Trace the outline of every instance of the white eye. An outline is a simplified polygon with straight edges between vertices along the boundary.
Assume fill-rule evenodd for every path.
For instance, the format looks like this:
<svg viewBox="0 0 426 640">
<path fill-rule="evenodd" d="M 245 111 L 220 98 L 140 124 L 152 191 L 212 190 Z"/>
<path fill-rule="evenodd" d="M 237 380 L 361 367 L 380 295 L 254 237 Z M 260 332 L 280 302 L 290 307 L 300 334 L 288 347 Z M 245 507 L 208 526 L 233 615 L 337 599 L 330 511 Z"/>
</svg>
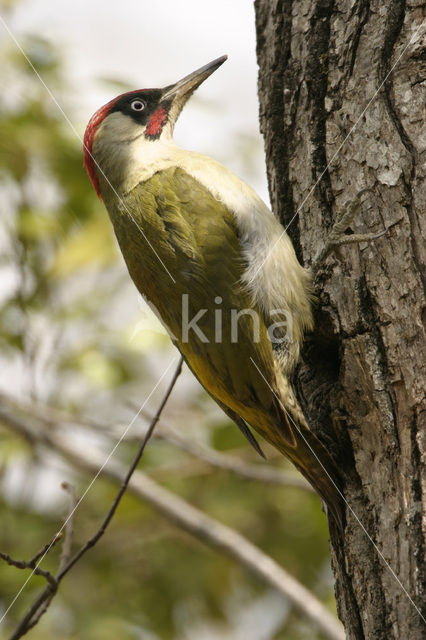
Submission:
<svg viewBox="0 0 426 640">
<path fill-rule="evenodd" d="M 141 111 L 145 108 L 145 104 L 142 100 L 138 99 L 136 99 L 131 102 L 131 109 L 135 111 Z"/>
</svg>

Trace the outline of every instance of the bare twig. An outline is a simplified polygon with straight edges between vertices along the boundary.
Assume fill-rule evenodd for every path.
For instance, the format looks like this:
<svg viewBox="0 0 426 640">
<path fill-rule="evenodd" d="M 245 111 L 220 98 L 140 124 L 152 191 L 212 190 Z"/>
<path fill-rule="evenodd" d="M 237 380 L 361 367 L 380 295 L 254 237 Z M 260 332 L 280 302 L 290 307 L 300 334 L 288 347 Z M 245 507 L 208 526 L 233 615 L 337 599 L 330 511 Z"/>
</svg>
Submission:
<svg viewBox="0 0 426 640">
<path fill-rule="evenodd" d="M 58 579 L 50 572 L 41 568 L 38 564 L 62 537 L 62 533 L 58 532 L 49 543 L 42 548 L 30 561 L 18 561 L 13 559 L 7 554 L 0 552 L 0 557 L 10 565 L 14 566 L 21 569 L 32 569 L 33 575 L 39 575 L 45 578 L 48 583 L 42 593 L 46 594 L 42 602 L 37 602 L 37 606 L 32 609 L 32 614 L 27 631 L 36 624 L 41 616 L 48 607 L 58 588 Z"/>
<path fill-rule="evenodd" d="M 98 530 L 81 548 L 78 552 L 61 567 L 55 577 L 51 574 L 45 576 L 48 580 L 48 584 L 23 617 L 8 640 L 17 640 L 22 637 L 32 628 L 36 625 L 49 606 L 51 601 L 64 577 L 89 549 L 96 545 L 105 532 L 115 513 L 132 476 L 166 404 L 178 377 L 182 371 L 183 358 L 180 358 L 178 365 L 171 381 L 165 393 L 158 409 L 150 424 L 146 434 L 130 467 L 127 472 L 111 507 Z M 0 408 L 0 417 L 10 424 L 19 425 L 19 419 L 15 418 L 10 421 L 10 416 L 4 416 Z M 33 568 L 33 572 L 42 575 L 46 573 L 36 565 Z M 46 432 L 43 439 L 43 443 L 51 445 L 49 436 Z M 29 440 L 34 442 L 34 435 L 26 434 Z M 93 470 L 97 473 L 103 465 L 102 461 L 97 470 Z M 25 430 L 25 426 L 21 423 L 21 432 Z M 38 554 L 38 558 L 43 558 L 43 554 Z M 75 508 L 70 511 L 73 514 Z M 46 551 L 50 550 L 48 545 Z M 61 557 L 61 565 L 63 564 Z"/>
<path fill-rule="evenodd" d="M 10 636 L 10 640 L 21 637 L 38 624 L 39 620 L 49 607 L 52 600 L 56 594 L 59 586 L 58 580 L 55 580 L 55 585 L 48 584 L 43 593 L 45 594 L 44 599 L 38 598 L 28 612 L 32 615 L 28 614 L 27 623 L 22 632 L 16 636 L 17 630 Z"/>
<path fill-rule="evenodd" d="M 291 576 L 271 558 L 259 549 L 238 532 L 208 516 L 158 484 L 141 471 L 136 471 L 129 484 L 129 491 L 148 502 L 167 518 L 192 535 L 236 560 L 266 583 L 279 591 L 287 598 L 306 616 L 317 625 L 328 638 L 335 640 L 343 640 L 345 636 L 338 621 L 312 593 Z M 101 453 L 76 450 L 61 440 L 60 451 L 73 465 L 90 472 L 97 467 Z M 116 482 L 120 482 L 124 471 L 121 464 L 114 462 L 103 469 L 102 474 Z"/>
<path fill-rule="evenodd" d="M 224 454 L 204 445 L 202 446 L 192 442 L 176 433 L 162 422 L 163 429 L 157 433 L 156 437 L 184 451 L 190 455 L 212 466 L 232 473 L 246 479 L 258 481 L 270 484 L 277 484 L 285 486 L 290 486 L 302 489 L 311 493 L 315 493 L 312 487 L 306 482 L 302 476 L 291 472 L 285 472 L 281 470 L 268 467 L 263 464 L 248 464 L 236 457 L 228 454 Z M 141 412 L 150 419 L 150 415 L 146 410 Z"/>
<path fill-rule="evenodd" d="M 330 640 L 344 640 L 345 635 L 339 622 L 314 595 L 274 561 L 239 533 L 198 510 L 179 497 L 160 486 L 141 471 L 135 471 L 128 484 L 129 491 L 139 498 L 147 502 L 165 517 L 192 535 L 237 561 L 267 584 L 278 590 L 282 594 Z M 102 453 L 77 447 L 61 434 L 34 432 L 30 422 L 14 417 L 12 421 L 7 420 L 7 414 L 0 408 L 0 418 L 30 440 L 34 438 L 60 455 L 75 467 L 90 473 L 99 470 Z M 102 470 L 102 475 L 118 483 L 122 482 L 125 470 L 120 463 L 113 461 Z"/>
<path fill-rule="evenodd" d="M 59 582 L 88 550 L 95 545 L 105 532 L 126 490 L 130 480 L 142 456 L 146 446 L 151 436 L 178 378 L 181 372 L 183 363 L 183 358 L 181 357 L 172 379 L 166 391 L 158 409 L 150 424 L 146 434 L 132 463 L 126 474 L 114 501 L 101 526 L 92 538 L 88 540 L 82 548 L 74 555 L 61 572 L 58 573 L 57 578 Z"/>
<path fill-rule="evenodd" d="M 66 517 L 65 518 L 65 533 L 59 565 L 59 573 L 63 570 L 69 561 L 71 556 L 74 528 L 73 526 L 74 522 L 74 517 L 75 511 L 78 505 L 78 499 L 75 494 L 73 486 L 66 482 L 62 482 L 61 486 L 64 491 L 66 491 L 69 496 L 69 509 Z"/>
<path fill-rule="evenodd" d="M 261 463 L 253 464 L 247 463 L 233 455 L 222 453 L 206 446 L 195 443 L 177 433 L 161 419 L 158 425 L 162 428 L 156 432 L 154 437 L 184 451 L 193 457 L 204 462 L 211 467 L 218 468 L 245 479 L 266 483 L 292 487 L 301 489 L 310 493 L 315 493 L 313 489 L 305 479 L 300 474 L 271 467 Z M 11 403 L 9 398 L 0 393 L 0 399 L 15 407 L 18 412 L 24 412 L 40 420 L 43 424 L 56 429 L 62 425 L 74 424 L 86 429 L 93 429 L 101 433 L 116 436 L 118 432 L 117 427 L 109 427 L 92 420 L 71 415 L 48 406 L 42 406 L 35 404 L 23 404 L 16 402 Z M 141 429 L 126 437 L 127 441 L 139 440 L 145 435 L 146 431 Z M 150 421 L 153 419 L 153 414 L 144 409 L 139 413 Z M 133 402 L 130 407 L 135 408 Z"/>
<path fill-rule="evenodd" d="M 34 574 L 44 577 L 48 583 L 55 587 L 56 583 L 56 579 L 51 572 L 41 569 L 41 567 L 37 566 L 37 562 L 51 550 L 62 537 L 62 533 L 57 533 L 48 544 L 44 545 L 29 561 L 16 560 L 7 554 L 0 552 L 0 558 L 4 560 L 9 565 L 21 569 L 32 569 Z"/>
</svg>

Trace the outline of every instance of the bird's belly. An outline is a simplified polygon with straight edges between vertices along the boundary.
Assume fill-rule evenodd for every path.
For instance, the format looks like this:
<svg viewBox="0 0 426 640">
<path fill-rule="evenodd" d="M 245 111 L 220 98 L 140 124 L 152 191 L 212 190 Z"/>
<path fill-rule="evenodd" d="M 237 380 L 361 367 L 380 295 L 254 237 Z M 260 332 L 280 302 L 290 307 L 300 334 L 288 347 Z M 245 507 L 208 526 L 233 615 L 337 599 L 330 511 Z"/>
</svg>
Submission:
<svg viewBox="0 0 426 640">
<path fill-rule="evenodd" d="M 257 309 L 249 305 L 248 297 L 242 300 L 243 309 L 234 309 L 227 299 L 228 285 L 223 292 L 220 282 L 201 281 L 190 273 L 189 265 L 185 273 L 175 271 L 172 264 L 167 261 L 167 252 L 163 252 L 156 246 L 158 255 L 174 278 L 174 283 L 165 270 L 148 258 L 149 248 L 145 248 L 142 256 L 138 250 L 129 251 L 126 239 L 117 234 L 119 243 L 124 242 L 126 249 L 123 253 L 130 274 L 139 291 L 155 310 L 196 377 L 212 396 L 240 415 L 251 424 L 261 424 L 265 420 L 264 413 L 272 403 L 272 394 L 255 369 L 251 359 L 258 361 L 259 342 L 268 343 L 268 336 L 261 317 Z M 247 371 L 254 380 L 247 382 Z M 235 290 L 240 285 L 235 281 Z"/>
<path fill-rule="evenodd" d="M 242 285 L 245 264 L 234 221 L 228 211 L 197 187 L 192 178 L 179 178 L 188 182 L 179 199 L 173 190 L 168 190 L 167 176 L 159 175 L 146 184 L 142 183 L 125 202 L 132 214 L 126 215 L 122 208 L 108 207 L 118 241 L 130 274 L 138 290 L 154 308 L 195 375 L 212 396 L 252 424 L 264 423 L 274 403 L 275 371 L 271 343 L 263 317 L 251 296 Z"/>
</svg>

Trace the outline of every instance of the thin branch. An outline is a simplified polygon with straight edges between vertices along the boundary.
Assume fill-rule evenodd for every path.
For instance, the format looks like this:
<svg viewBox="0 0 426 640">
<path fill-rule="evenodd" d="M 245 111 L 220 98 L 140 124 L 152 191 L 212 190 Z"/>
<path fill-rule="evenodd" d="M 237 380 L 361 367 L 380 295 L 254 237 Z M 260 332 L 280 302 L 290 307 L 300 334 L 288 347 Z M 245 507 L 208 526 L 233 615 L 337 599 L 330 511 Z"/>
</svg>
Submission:
<svg viewBox="0 0 426 640">
<path fill-rule="evenodd" d="M 31 629 L 37 625 L 40 619 L 50 606 L 52 600 L 56 594 L 59 586 L 58 581 L 55 581 L 55 585 L 47 585 L 43 592 L 45 595 L 43 599 L 39 597 L 30 609 L 28 614 L 27 623 L 22 632 L 18 635 L 16 635 L 17 629 L 9 639 L 19 638 L 26 634 Z"/>
<path fill-rule="evenodd" d="M 146 434 L 130 467 L 127 471 L 112 505 L 98 530 L 64 566 L 60 568 L 55 578 L 51 575 L 52 581 L 48 578 L 48 584 L 23 617 L 11 636 L 8 640 L 17 640 L 22 637 L 37 624 L 41 617 L 45 613 L 58 589 L 60 583 L 65 576 L 87 551 L 95 545 L 103 535 L 112 519 L 127 488 L 130 480 L 139 462 L 176 382 L 182 370 L 183 358 L 181 357 L 172 379 L 165 393 L 158 409 L 150 424 Z M 5 422 L 17 426 L 20 421 L 16 418 L 10 420 L 10 416 L 4 416 L 0 408 L 0 416 Z M 46 444 L 52 445 L 47 432 L 41 440 Z M 33 571 L 42 575 L 46 573 L 37 566 L 34 566 Z M 34 441 L 34 433 L 26 435 L 30 441 Z M 98 468 L 92 470 L 97 473 L 103 465 L 103 460 Z M 25 425 L 20 424 L 21 432 L 25 430 Z M 52 447 L 57 449 L 57 444 Z"/>
<path fill-rule="evenodd" d="M 41 616 L 47 609 L 53 597 L 57 591 L 59 584 L 57 579 L 52 573 L 41 568 L 37 563 L 49 552 L 62 537 L 62 533 L 58 532 L 49 543 L 44 546 L 30 561 L 18 561 L 13 559 L 7 554 L 0 552 L 0 557 L 10 565 L 22 569 L 32 569 L 33 575 L 39 575 L 45 578 L 48 583 L 42 593 L 45 594 L 42 601 L 39 597 L 31 608 L 31 616 L 26 631 L 35 626 Z"/>
<path fill-rule="evenodd" d="M 21 620 L 17 627 L 8 640 L 16 640 L 24 635 L 32 628 L 36 625 L 49 606 L 51 601 L 56 593 L 59 585 L 58 581 L 56 579 L 54 584 L 49 583 L 41 593 L 39 597 L 35 600 L 27 612 Z"/>
<path fill-rule="evenodd" d="M 345 635 L 339 622 L 313 594 L 290 575 L 271 558 L 246 539 L 244 536 L 200 511 L 182 499 L 160 486 L 141 471 L 135 471 L 129 482 L 128 489 L 137 497 L 147 502 L 170 521 L 202 541 L 232 558 L 267 584 L 276 589 L 282 594 L 330 640 L 344 640 Z M 17 429 L 28 439 L 37 440 L 60 455 L 75 467 L 91 474 L 99 469 L 103 453 L 77 447 L 62 434 L 34 432 L 32 425 L 15 417 L 11 420 L 7 419 L 7 413 L 0 409 L 0 417 L 7 424 Z M 102 475 L 120 484 L 125 473 L 124 466 L 114 460 L 102 470 Z"/>
<path fill-rule="evenodd" d="M 51 572 L 41 569 L 41 567 L 37 566 L 37 562 L 47 554 L 63 536 L 60 532 L 54 536 L 50 542 L 42 547 L 29 561 L 17 560 L 14 559 L 6 553 L 0 552 L 0 558 L 5 561 L 9 565 L 21 569 L 31 569 L 35 575 L 39 575 L 45 578 L 51 586 L 56 586 L 56 579 Z"/>
<path fill-rule="evenodd" d="M 158 484 L 141 471 L 136 471 L 129 485 L 130 492 L 148 502 L 167 518 L 192 535 L 236 560 L 266 583 L 279 591 L 295 605 L 304 616 L 308 616 L 322 631 L 329 638 L 335 640 L 344 640 L 345 637 L 339 622 L 310 591 L 290 575 L 271 558 L 246 539 L 243 535 L 205 514 Z M 75 465 L 90 472 L 97 467 L 101 454 L 73 449 L 67 444 L 61 441 L 60 452 Z M 101 474 L 119 483 L 124 471 L 122 465 L 113 461 Z"/>
<path fill-rule="evenodd" d="M 315 493 L 312 487 L 304 479 L 301 475 L 299 476 L 291 472 L 285 472 L 281 470 L 268 467 L 262 464 L 249 464 L 232 455 L 221 453 L 204 445 L 200 446 L 177 434 L 172 432 L 172 428 L 166 427 L 162 421 L 163 429 L 157 433 L 156 437 L 184 451 L 190 455 L 204 462 L 213 467 L 221 469 L 246 479 L 258 481 L 270 484 L 276 484 L 298 488 L 305 490 L 311 493 Z M 148 412 L 142 412 L 144 415 L 149 416 Z"/>
<path fill-rule="evenodd" d="M 156 432 L 154 437 L 184 451 L 193 457 L 202 461 L 212 467 L 221 469 L 242 478 L 270 484 L 277 484 L 301 489 L 310 493 L 315 493 L 312 487 L 301 475 L 290 471 L 288 472 L 262 464 L 251 464 L 243 461 L 234 455 L 222 453 L 204 445 L 199 445 L 178 434 L 161 419 L 158 425 L 162 428 Z M 93 429 L 101 433 L 116 436 L 117 428 L 109 427 L 92 420 L 71 415 L 48 406 L 42 406 L 35 404 L 21 404 L 15 401 L 11 402 L 8 397 L 0 393 L 0 399 L 15 407 L 18 412 L 24 412 L 38 419 L 44 424 L 57 429 L 58 425 L 69 424 L 74 424 L 86 429 Z M 126 441 L 140 440 L 146 433 L 145 428 L 142 435 L 135 431 L 133 435 L 126 437 Z M 153 414 L 144 409 L 139 413 L 150 421 L 153 419 Z"/>
<path fill-rule="evenodd" d="M 78 505 L 78 499 L 75 494 L 73 486 L 66 482 L 62 482 L 61 487 L 65 491 L 66 491 L 69 497 L 69 509 L 65 519 L 65 533 L 59 565 L 58 571 L 61 572 L 70 560 L 71 554 L 74 531 L 74 517 L 76 509 Z"/>
<path fill-rule="evenodd" d="M 140 460 L 157 423 L 181 372 L 183 363 L 183 358 L 181 357 L 178 364 L 172 379 L 156 413 L 151 422 L 144 438 L 135 457 L 122 482 L 120 488 L 112 505 L 103 522 L 93 537 L 86 542 L 83 546 L 71 559 L 64 568 L 57 576 L 57 580 L 60 581 L 90 548 L 94 546 L 103 535 L 116 511 L 121 500 L 128 486 L 130 480 Z"/>
</svg>

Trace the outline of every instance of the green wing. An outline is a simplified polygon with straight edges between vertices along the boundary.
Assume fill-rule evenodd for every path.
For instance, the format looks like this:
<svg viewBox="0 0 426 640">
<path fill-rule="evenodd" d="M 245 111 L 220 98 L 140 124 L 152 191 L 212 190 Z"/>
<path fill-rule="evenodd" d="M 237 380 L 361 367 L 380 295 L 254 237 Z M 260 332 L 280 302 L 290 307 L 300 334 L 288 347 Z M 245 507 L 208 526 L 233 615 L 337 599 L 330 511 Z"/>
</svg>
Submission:
<svg viewBox="0 0 426 640">
<path fill-rule="evenodd" d="M 326 449 L 309 430 L 298 406 L 290 422 L 278 399 L 289 400 L 277 387 L 272 347 L 263 317 L 241 285 L 241 279 L 245 266 L 235 218 L 229 209 L 182 169 L 174 167 L 157 173 L 127 194 L 118 205 L 114 199 L 106 203 L 120 246 L 131 276 L 141 294 L 154 306 L 172 334 L 189 367 L 208 392 L 247 435 L 246 422 L 290 458 L 328 503 L 337 522 L 342 526 L 338 472 Z M 185 299 L 189 321 L 202 312 L 197 325 L 200 332 L 188 331 L 188 341 L 182 333 Z M 231 314 L 246 311 L 239 317 L 237 341 L 232 332 Z M 217 312 L 222 313 L 219 324 Z"/>
<path fill-rule="evenodd" d="M 272 387 L 276 388 L 273 353 L 265 324 L 261 314 L 241 285 L 241 277 L 245 268 L 236 220 L 230 210 L 182 169 L 174 167 L 154 174 L 150 179 L 140 184 L 124 197 L 124 205 L 108 207 L 119 243 L 130 273 L 139 291 L 152 303 L 175 338 L 178 346 L 195 375 L 214 398 L 261 431 L 267 414 L 275 423 L 277 411 L 274 395 L 255 367 L 254 362 Z M 189 320 L 203 312 L 197 323 L 199 333 L 189 329 L 187 342 L 181 324 L 186 307 Z M 287 437 L 292 440 L 290 432 Z"/>
</svg>

